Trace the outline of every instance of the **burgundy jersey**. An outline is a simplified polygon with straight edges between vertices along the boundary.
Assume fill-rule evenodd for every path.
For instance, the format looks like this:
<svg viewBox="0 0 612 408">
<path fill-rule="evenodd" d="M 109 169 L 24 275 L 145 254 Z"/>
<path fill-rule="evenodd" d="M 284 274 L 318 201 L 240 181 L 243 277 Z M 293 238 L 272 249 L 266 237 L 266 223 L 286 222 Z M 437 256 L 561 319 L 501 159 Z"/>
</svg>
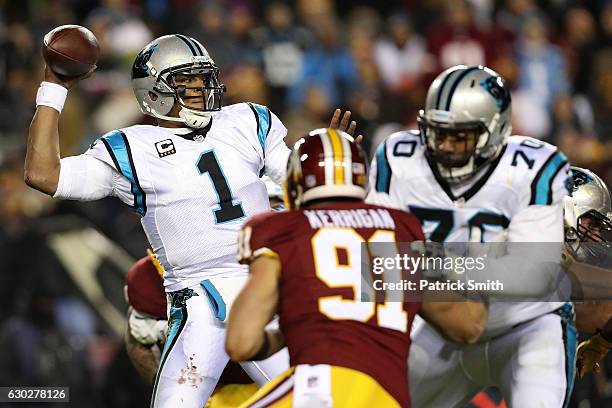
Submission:
<svg viewBox="0 0 612 408">
<path fill-rule="evenodd" d="M 292 366 L 303 364 L 327 364 L 354 369 L 369 375 L 388 391 L 403 406 L 409 406 L 407 367 L 411 323 L 421 304 L 402 302 L 361 302 L 358 289 L 361 283 L 361 247 L 363 242 L 408 242 L 424 239 L 418 218 L 404 212 L 358 202 L 343 202 L 320 208 L 306 208 L 294 211 L 262 214 L 246 223 L 240 236 L 239 257 L 241 262 L 248 263 L 262 255 L 278 257 L 282 264 L 279 307 L 280 325 L 288 347 Z"/>
</svg>

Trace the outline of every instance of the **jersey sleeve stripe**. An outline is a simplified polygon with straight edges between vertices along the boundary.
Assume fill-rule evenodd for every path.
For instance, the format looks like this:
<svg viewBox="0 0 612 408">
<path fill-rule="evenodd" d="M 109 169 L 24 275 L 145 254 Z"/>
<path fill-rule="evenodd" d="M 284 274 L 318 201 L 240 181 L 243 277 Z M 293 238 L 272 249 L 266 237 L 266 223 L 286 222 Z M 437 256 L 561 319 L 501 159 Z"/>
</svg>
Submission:
<svg viewBox="0 0 612 408">
<path fill-rule="evenodd" d="M 271 125 L 271 114 L 268 108 L 264 106 L 254 103 L 247 103 L 253 112 L 257 123 L 257 131 L 258 139 L 264 153 L 265 153 L 265 147 L 266 139 L 270 131 Z"/>
<path fill-rule="evenodd" d="M 252 257 L 251 256 L 251 261 L 253 261 L 259 257 L 262 256 L 270 257 L 271 258 L 280 259 L 280 255 L 276 252 L 266 247 L 264 247 L 258 249 L 254 251 Z"/>
<path fill-rule="evenodd" d="M 102 137 L 102 140 L 110 155 L 118 171 L 130 181 L 132 194 L 134 195 L 134 202 L 133 206 L 136 212 L 143 216 L 146 214 L 146 195 L 140 185 L 127 138 L 123 132 L 119 131 L 113 131 Z"/>
<path fill-rule="evenodd" d="M 381 192 L 389 193 L 390 189 L 390 182 L 392 171 L 389 165 L 386 150 L 386 140 L 377 148 L 376 154 L 377 164 L 376 191 Z"/>
<path fill-rule="evenodd" d="M 552 203 L 552 186 L 554 178 L 558 173 L 568 162 L 566 156 L 561 152 L 556 152 L 550 156 L 539 171 L 531 184 L 531 194 L 530 205 L 548 205 Z"/>
</svg>

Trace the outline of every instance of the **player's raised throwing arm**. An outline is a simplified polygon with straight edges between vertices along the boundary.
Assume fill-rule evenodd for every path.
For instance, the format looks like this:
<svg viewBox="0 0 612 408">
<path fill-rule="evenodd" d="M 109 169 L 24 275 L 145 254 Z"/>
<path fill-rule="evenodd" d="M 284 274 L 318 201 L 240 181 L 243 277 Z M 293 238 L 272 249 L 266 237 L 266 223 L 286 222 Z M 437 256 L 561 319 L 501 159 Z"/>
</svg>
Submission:
<svg viewBox="0 0 612 408">
<path fill-rule="evenodd" d="M 45 71 L 45 80 L 41 85 L 38 92 L 36 101 L 37 109 L 29 129 L 24 174 L 24 180 L 30 186 L 49 195 L 54 195 L 58 186 L 60 171 L 59 133 L 58 128 L 59 117 L 69 90 L 81 79 L 86 78 L 91 72 L 84 76 L 63 81 L 47 67 Z"/>
<path fill-rule="evenodd" d="M 37 96 L 37 108 L 29 130 L 25 163 L 24 180 L 30 186 L 49 195 L 53 195 L 57 189 L 59 179 L 60 165 L 59 139 L 58 128 L 59 116 L 64 104 L 69 88 L 75 84 L 76 79 L 63 84 L 50 69 L 45 68 L 45 81 L 41 84 Z"/>
</svg>

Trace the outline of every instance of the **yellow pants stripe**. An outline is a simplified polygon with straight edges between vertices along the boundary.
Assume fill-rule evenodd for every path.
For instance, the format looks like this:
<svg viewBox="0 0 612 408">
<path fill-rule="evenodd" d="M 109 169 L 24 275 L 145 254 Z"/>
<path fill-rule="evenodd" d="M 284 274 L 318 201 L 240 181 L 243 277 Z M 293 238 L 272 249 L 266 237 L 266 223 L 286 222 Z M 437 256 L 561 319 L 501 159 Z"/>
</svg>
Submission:
<svg viewBox="0 0 612 408">
<path fill-rule="evenodd" d="M 334 408 L 368 408 L 372 407 L 399 408 L 399 403 L 379 384 L 371 377 L 358 371 L 342 367 L 331 366 L 331 393 Z M 256 408 L 263 407 L 288 408 L 292 406 L 294 397 L 293 386 L 293 378 L 295 369 L 292 367 L 262 388 L 240 407 L 244 408 L 251 407 Z"/>
<path fill-rule="evenodd" d="M 251 407 L 255 405 L 263 399 L 276 393 L 280 394 L 284 394 L 282 387 L 287 381 L 291 381 L 295 369 L 296 368 L 292 367 L 278 376 L 265 385 L 249 399 L 240 406 L 243 407 Z"/>
</svg>

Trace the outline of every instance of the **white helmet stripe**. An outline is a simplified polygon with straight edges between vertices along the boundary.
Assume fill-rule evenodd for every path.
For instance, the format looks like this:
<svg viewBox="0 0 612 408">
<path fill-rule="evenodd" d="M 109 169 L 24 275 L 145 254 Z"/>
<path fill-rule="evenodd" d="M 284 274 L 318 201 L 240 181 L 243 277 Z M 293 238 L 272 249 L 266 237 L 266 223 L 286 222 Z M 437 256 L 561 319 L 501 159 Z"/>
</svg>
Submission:
<svg viewBox="0 0 612 408">
<path fill-rule="evenodd" d="M 334 154 L 332 144 L 326 131 L 324 134 L 320 134 L 320 138 L 323 145 L 324 150 L 325 164 L 325 185 L 334 185 Z"/>
<path fill-rule="evenodd" d="M 352 159 L 351 148 L 349 143 L 347 139 L 341 135 L 338 135 L 342 143 L 343 151 L 343 159 L 344 175 L 345 179 L 344 182 L 348 185 L 352 185 Z"/>
</svg>

